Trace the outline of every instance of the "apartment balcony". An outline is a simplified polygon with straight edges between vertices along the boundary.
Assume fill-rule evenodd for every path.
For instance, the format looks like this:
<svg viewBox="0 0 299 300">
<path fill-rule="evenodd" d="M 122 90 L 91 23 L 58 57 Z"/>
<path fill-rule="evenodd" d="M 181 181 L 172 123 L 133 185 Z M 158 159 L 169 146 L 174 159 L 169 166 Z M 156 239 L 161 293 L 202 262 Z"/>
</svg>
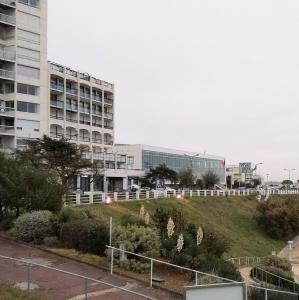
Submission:
<svg viewBox="0 0 299 300">
<path fill-rule="evenodd" d="M 90 112 L 90 109 L 84 108 L 80 108 L 80 113 L 86 114 L 90 114 L 91 110 Z"/>
<path fill-rule="evenodd" d="M 83 125 L 87 125 L 90 126 L 90 121 L 88 121 L 80 120 L 79 123 Z"/>
<path fill-rule="evenodd" d="M 102 124 L 94 123 L 92 123 L 93 128 L 94 127 L 98 127 L 102 128 Z"/>
<path fill-rule="evenodd" d="M 102 97 L 95 95 L 93 95 L 92 98 L 93 101 L 100 103 L 102 103 Z"/>
<path fill-rule="evenodd" d="M 66 93 L 72 95 L 77 96 L 78 94 L 78 90 L 73 88 L 66 88 Z"/>
<path fill-rule="evenodd" d="M 51 100 L 50 102 L 50 106 L 54 108 L 63 109 L 64 107 L 64 103 L 63 101 L 59 101 Z"/>
<path fill-rule="evenodd" d="M 16 1 L 12 0 L 0 0 L 0 5 L 3 5 L 14 8 L 16 7 Z"/>
<path fill-rule="evenodd" d="M 113 130 L 115 128 L 113 126 L 105 125 L 104 126 L 105 129 Z"/>
<path fill-rule="evenodd" d="M 67 118 L 66 117 L 66 121 L 72 123 L 76 123 L 79 121 L 77 119 Z"/>
<path fill-rule="evenodd" d="M 11 61 L 15 61 L 16 59 L 16 52 L 14 51 L 0 50 L 0 60 Z"/>
<path fill-rule="evenodd" d="M 82 154 L 82 158 L 85 159 L 91 159 L 92 157 L 92 156 L 91 152 L 83 152 Z"/>
<path fill-rule="evenodd" d="M 101 111 L 93 110 L 92 109 L 92 114 L 98 116 L 102 117 L 102 112 Z"/>
<path fill-rule="evenodd" d="M 113 114 L 111 113 L 106 113 L 108 112 L 104 113 L 104 116 L 106 119 L 113 120 Z"/>
<path fill-rule="evenodd" d="M 15 26 L 16 24 L 16 19 L 15 17 L 0 13 L 0 23 L 5 23 L 3 24 L 11 25 Z"/>
<path fill-rule="evenodd" d="M 66 139 L 74 141 L 77 141 L 77 137 L 79 137 L 75 134 L 66 134 L 65 138 L 66 136 Z"/>
<path fill-rule="evenodd" d="M 58 139 L 59 140 L 64 138 L 64 135 L 61 133 L 54 132 L 50 132 L 50 137 L 53 139 Z"/>
<path fill-rule="evenodd" d="M 74 112 L 78 112 L 78 106 L 77 105 L 73 105 L 67 104 L 66 106 L 66 110 Z"/>
<path fill-rule="evenodd" d="M 90 141 L 90 137 L 83 136 L 79 136 L 79 141 L 81 142 L 85 142 L 89 143 Z"/>
<path fill-rule="evenodd" d="M 15 110 L 14 108 L 7 107 L 3 106 L 0 106 L 0 115 L 8 116 L 12 115 Z"/>
<path fill-rule="evenodd" d="M 98 139 L 94 138 L 92 139 L 92 143 L 98 144 L 102 144 L 102 139 Z"/>
<path fill-rule="evenodd" d="M 90 93 L 85 93 L 87 92 L 80 91 L 80 97 L 87 98 L 85 99 L 90 99 Z"/>
<path fill-rule="evenodd" d="M 15 128 L 14 126 L 0 125 L 0 134 L 10 135 L 14 135 L 15 133 Z"/>
<path fill-rule="evenodd" d="M 63 84 L 59 84 L 51 83 L 50 87 L 52 90 L 61 91 L 59 92 L 64 92 L 64 86 Z"/>
<path fill-rule="evenodd" d="M 113 145 L 113 141 L 109 141 L 105 140 L 104 144 L 107 145 L 111 145 L 112 146 Z"/>
<path fill-rule="evenodd" d="M 112 105 L 111 106 L 113 105 L 113 100 L 112 99 L 104 98 L 104 103 L 108 105 Z"/>
<path fill-rule="evenodd" d="M 53 119 L 60 120 L 64 120 L 64 117 L 63 116 L 51 115 L 50 114 L 50 118 Z"/>
<path fill-rule="evenodd" d="M 103 161 L 104 159 L 104 153 L 93 153 L 93 158 L 94 160 L 98 160 Z"/>
<path fill-rule="evenodd" d="M 15 79 L 15 73 L 16 72 L 7 70 L 1 69 L 0 70 L 0 78 L 3 78 L 13 80 Z"/>
</svg>

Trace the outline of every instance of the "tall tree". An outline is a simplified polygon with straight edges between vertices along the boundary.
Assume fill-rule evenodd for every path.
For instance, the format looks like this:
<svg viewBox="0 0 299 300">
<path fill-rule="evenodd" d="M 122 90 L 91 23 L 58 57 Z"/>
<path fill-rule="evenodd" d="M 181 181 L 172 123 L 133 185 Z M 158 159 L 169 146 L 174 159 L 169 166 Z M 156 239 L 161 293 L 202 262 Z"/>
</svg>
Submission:
<svg viewBox="0 0 299 300">
<path fill-rule="evenodd" d="M 165 187 L 165 182 L 166 180 L 170 180 L 173 183 L 177 182 L 178 178 L 177 173 L 173 170 L 169 168 L 164 164 L 161 165 L 155 168 L 151 168 L 149 172 L 147 174 L 145 178 L 146 182 L 147 182 L 153 187 L 157 187 L 159 183 L 163 187 Z"/>
<path fill-rule="evenodd" d="M 219 183 L 220 179 L 219 177 L 214 171 L 210 170 L 204 174 L 203 173 L 202 178 L 205 188 L 209 189 L 214 187 L 214 185 Z"/>
<path fill-rule="evenodd" d="M 192 169 L 190 167 L 189 169 L 181 170 L 178 174 L 178 178 L 179 184 L 181 188 L 193 188 L 196 180 L 196 176 L 193 173 Z"/>
</svg>

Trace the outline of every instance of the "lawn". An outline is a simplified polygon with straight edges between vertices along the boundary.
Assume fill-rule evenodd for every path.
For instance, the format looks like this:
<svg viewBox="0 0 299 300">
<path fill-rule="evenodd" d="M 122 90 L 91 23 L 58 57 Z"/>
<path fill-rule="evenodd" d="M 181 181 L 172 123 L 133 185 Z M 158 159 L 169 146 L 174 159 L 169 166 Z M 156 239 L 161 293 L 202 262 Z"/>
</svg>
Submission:
<svg viewBox="0 0 299 300">
<path fill-rule="evenodd" d="M 97 205 L 76 207 L 77 210 L 88 209 L 92 209 L 94 213 L 104 216 L 106 218 L 112 216 L 114 224 L 119 223 L 122 215 L 129 214 L 139 215 L 140 207 L 143 204 L 148 212 L 152 215 L 157 207 L 162 207 L 166 209 L 176 208 L 182 212 L 188 221 L 197 225 L 210 226 L 229 237 L 231 241 L 231 248 L 226 257 L 252 256 L 264 256 L 269 255 L 274 251 L 279 251 L 285 246 L 285 242 L 272 239 L 268 237 L 260 231 L 255 220 L 257 202 L 253 196 L 243 197 L 235 196 L 233 197 L 201 197 L 187 198 L 179 200 L 175 199 L 163 199 L 112 203 L 111 205 Z M 282 196 L 272 196 L 275 197 L 284 197 Z M 298 195 L 293 197 L 297 199 Z"/>
<path fill-rule="evenodd" d="M 39 295 L 40 296 L 36 296 L 31 293 L 26 292 L 3 283 L 0 283 L 0 300 L 40 300 L 45 299 L 43 300 L 47 299 L 43 297 Z"/>
</svg>

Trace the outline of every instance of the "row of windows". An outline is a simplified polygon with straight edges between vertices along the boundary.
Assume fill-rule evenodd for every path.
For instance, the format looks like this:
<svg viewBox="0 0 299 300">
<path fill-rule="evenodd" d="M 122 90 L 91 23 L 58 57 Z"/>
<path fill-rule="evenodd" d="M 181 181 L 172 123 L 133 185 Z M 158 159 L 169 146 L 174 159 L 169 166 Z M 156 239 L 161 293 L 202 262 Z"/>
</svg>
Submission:
<svg viewBox="0 0 299 300">
<path fill-rule="evenodd" d="M 18 0 L 19 3 L 30 6 L 35 8 L 39 8 L 40 4 L 40 0 Z"/>
<path fill-rule="evenodd" d="M 40 18 L 37 16 L 30 14 L 24 12 L 18 11 L 17 15 L 18 23 L 22 24 L 23 25 L 30 28 L 39 28 L 40 26 Z"/>
<path fill-rule="evenodd" d="M 39 79 L 40 77 L 40 69 L 32 67 L 22 65 L 18 65 L 17 68 L 18 75 L 19 75 L 36 79 Z"/>
<path fill-rule="evenodd" d="M 40 36 L 39 34 L 24 30 L 20 29 L 18 29 L 18 39 L 29 42 L 37 44 L 40 44 Z"/>
<path fill-rule="evenodd" d="M 17 85 L 17 92 L 23 94 L 31 95 L 34 96 L 38 96 L 39 94 L 39 87 L 37 86 L 30 85 L 19 83 Z"/>
<path fill-rule="evenodd" d="M 25 48 L 21 47 L 18 47 L 18 56 L 19 58 L 31 60 L 36 61 L 40 61 L 40 52 L 38 51 Z"/>
</svg>

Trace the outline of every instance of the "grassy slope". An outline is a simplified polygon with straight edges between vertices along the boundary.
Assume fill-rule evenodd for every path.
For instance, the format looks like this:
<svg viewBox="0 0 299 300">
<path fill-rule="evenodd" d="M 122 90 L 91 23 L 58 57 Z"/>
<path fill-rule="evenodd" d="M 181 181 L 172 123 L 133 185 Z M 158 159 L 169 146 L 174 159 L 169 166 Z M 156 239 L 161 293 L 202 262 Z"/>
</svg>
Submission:
<svg viewBox="0 0 299 300">
<path fill-rule="evenodd" d="M 229 236 L 232 242 L 230 251 L 227 255 L 228 257 L 249 256 L 263 256 L 271 254 L 272 250 L 279 251 L 286 245 L 283 241 L 274 240 L 264 235 L 258 228 L 254 218 L 257 204 L 253 196 L 249 197 L 229 197 L 195 198 L 178 200 L 172 199 L 165 199 L 141 201 L 136 201 L 124 203 L 114 203 L 108 206 L 101 205 L 97 205 L 81 207 L 75 209 L 91 209 L 98 214 L 104 215 L 105 217 L 112 216 L 114 219 L 114 223 L 117 223 L 122 215 L 130 213 L 138 215 L 141 205 L 144 204 L 146 210 L 152 213 L 160 206 L 168 209 L 174 207 L 180 210 L 188 221 L 198 225 L 211 225 L 217 230 Z"/>
<path fill-rule="evenodd" d="M 6 284 L 0 283 L 0 300 L 38 300 L 47 299 L 41 296 L 35 296 L 30 293 L 22 291 L 18 289 L 12 287 Z"/>
</svg>

